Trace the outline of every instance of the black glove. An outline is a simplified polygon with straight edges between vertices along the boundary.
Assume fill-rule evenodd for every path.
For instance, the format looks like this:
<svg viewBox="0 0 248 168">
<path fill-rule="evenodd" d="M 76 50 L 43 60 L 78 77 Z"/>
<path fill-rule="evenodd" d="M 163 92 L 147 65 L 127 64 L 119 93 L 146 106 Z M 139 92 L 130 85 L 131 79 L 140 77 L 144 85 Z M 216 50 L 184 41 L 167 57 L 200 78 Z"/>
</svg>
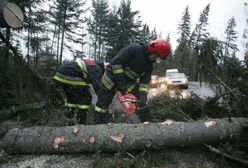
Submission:
<svg viewBox="0 0 248 168">
<path fill-rule="evenodd" d="M 122 94 L 120 95 L 125 95 L 127 91 L 126 87 L 117 87 L 117 90 Z"/>
<path fill-rule="evenodd" d="M 78 123 L 81 124 L 85 124 L 86 122 L 87 114 L 87 110 L 78 109 L 77 118 Z"/>
<path fill-rule="evenodd" d="M 140 97 L 138 103 L 138 107 L 142 108 L 146 106 L 147 106 L 147 97 L 144 95 L 140 95 Z"/>
<path fill-rule="evenodd" d="M 147 102 L 139 101 L 138 103 L 138 107 L 142 108 L 146 106 L 147 106 Z"/>
<path fill-rule="evenodd" d="M 153 117 L 149 109 L 148 108 L 145 108 L 138 110 L 136 114 L 137 114 L 141 122 L 147 122 L 145 121 L 151 122 L 153 118 Z"/>
<path fill-rule="evenodd" d="M 121 94 L 121 95 L 125 95 L 126 94 L 126 90 L 119 90 Z"/>
</svg>

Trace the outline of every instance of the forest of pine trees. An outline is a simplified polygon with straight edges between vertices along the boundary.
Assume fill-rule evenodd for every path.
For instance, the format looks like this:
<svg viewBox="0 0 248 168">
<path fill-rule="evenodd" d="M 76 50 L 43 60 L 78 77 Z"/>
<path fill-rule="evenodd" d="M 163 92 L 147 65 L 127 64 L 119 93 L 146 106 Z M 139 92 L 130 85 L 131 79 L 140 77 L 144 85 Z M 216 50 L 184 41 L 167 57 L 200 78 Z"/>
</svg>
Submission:
<svg viewBox="0 0 248 168">
<path fill-rule="evenodd" d="M 62 64 L 69 60 L 79 58 L 88 58 L 103 62 L 107 62 L 113 58 L 122 47 L 131 43 L 138 42 L 147 44 L 150 39 L 163 38 L 171 41 L 170 34 L 163 34 L 157 31 L 157 27 L 151 27 L 142 21 L 139 11 L 133 10 L 131 0 L 121 0 L 120 4 L 111 6 L 108 0 L 7 0 L 18 5 L 24 13 L 24 22 L 22 27 L 18 28 L 2 27 L 0 14 L 0 123 L 4 125 L 8 121 L 20 122 L 25 127 L 42 125 L 55 127 L 67 125 L 67 120 L 63 117 L 64 103 L 60 88 L 54 82 L 53 77 Z M 209 16 L 211 12 L 211 4 L 207 4 L 201 11 L 197 21 L 192 20 L 191 13 L 192 9 L 186 6 L 182 13 L 177 30 L 170 30 L 177 33 L 178 37 L 170 55 L 167 59 L 159 64 L 154 64 L 153 74 L 164 76 L 166 69 L 177 68 L 180 72 L 184 72 L 190 81 L 204 82 L 209 84 L 216 92 L 216 96 L 203 99 L 192 93 L 189 99 L 172 98 L 166 95 L 162 95 L 150 100 L 148 106 L 151 110 L 156 122 L 172 119 L 176 121 L 203 120 L 212 118 L 233 117 L 248 117 L 248 60 L 239 60 L 236 55 L 240 53 L 238 35 L 242 34 L 244 47 L 248 52 L 248 3 L 244 3 L 244 8 L 246 12 L 246 26 L 243 32 L 237 32 L 236 28 L 238 24 L 232 15 L 226 23 L 226 27 L 223 28 L 224 39 L 218 39 L 209 32 Z M 223 151 L 233 154 L 242 154 L 247 161 L 247 139 L 245 143 L 233 144 L 220 144 L 221 154 L 221 162 L 223 162 Z M 155 155 L 149 154 L 147 148 L 140 156 L 136 155 L 132 156 L 133 163 L 138 167 L 135 160 L 141 158 L 141 164 L 147 163 L 147 167 L 155 167 L 149 163 L 153 159 L 161 154 L 154 150 Z M 125 158 L 126 152 L 119 151 L 117 155 L 111 153 L 116 159 L 119 167 Z M 116 123 L 123 121 L 122 113 L 112 112 Z M 96 167 L 102 167 L 107 159 L 103 156 Z M 91 121 L 93 113 L 89 112 L 87 125 L 91 125 Z M 158 160 L 167 162 L 165 155 L 161 155 Z M 187 147 L 187 158 L 191 157 Z M 7 156 L 5 163 L 11 162 Z M 0 150 L 0 162 L 3 155 Z M 101 154 L 97 151 L 96 156 Z M 236 124 L 234 120 L 231 124 Z M 230 132 L 228 127 L 227 132 Z"/>
<path fill-rule="evenodd" d="M 10 0 L 15 3 L 23 10 L 25 17 L 25 21 L 22 28 L 15 29 L 7 27 L 0 28 L 0 109 L 11 107 L 13 105 L 18 105 L 32 101 L 49 98 L 52 88 L 55 87 L 51 78 L 64 61 L 78 57 L 82 58 L 87 57 L 100 61 L 108 61 L 115 56 L 118 51 L 126 45 L 135 42 L 139 42 L 146 43 L 150 40 L 162 37 L 161 33 L 157 32 L 156 27 L 150 28 L 146 23 L 142 23 L 139 12 L 132 9 L 130 0 L 122 0 L 120 5 L 110 6 L 107 0 L 92 0 L 91 4 L 87 6 L 86 0 Z M 208 30 L 208 25 L 209 13 L 211 13 L 211 4 L 209 4 L 199 13 L 199 18 L 196 24 L 192 25 L 191 15 L 189 7 L 185 7 L 177 30 L 173 30 L 178 33 L 177 46 L 166 61 L 158 65 L 155 65 L 154 73 L 162 76 L 167 68 L 178 68 L 180 72 L 185 72 L 191 81 L 209 82 L 219 88 L 219 95 L 225 95 L 226 102 L 234 110 L 244 113 L 248 111 L 247 86 L 247 62 L 239 60 L 236 56 L 238 50 L 237 39 L 238 33 L 235 29 L 237 24 L 234 17 L 230 16 L 225 29 L 222 30 L 225 35 L 225 39 L 221 40 L 211 35 Z M 230 90 L 221 86 L 219 79 L 232 89 Z M 170 41 L 170 33 L 164 37 Z M 233 94 L 236 94 L 237 99 L 233 99 Z M 244 32 L 244 40 L 248 39 Z M 238 109 L 241 104 L 243 109 Z"/>
</svg>

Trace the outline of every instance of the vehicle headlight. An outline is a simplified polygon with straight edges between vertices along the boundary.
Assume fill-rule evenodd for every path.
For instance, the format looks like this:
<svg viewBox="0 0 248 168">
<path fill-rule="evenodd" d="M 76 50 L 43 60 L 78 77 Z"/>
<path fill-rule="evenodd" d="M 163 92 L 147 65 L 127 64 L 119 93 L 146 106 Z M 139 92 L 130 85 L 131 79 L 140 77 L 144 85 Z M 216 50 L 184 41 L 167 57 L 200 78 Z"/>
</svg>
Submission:
<svg viewBox="0 0 248 168">
<path fill-rule="evenodd" d="M 183 80 L 182 83 L 188 83 L 188 80 Z"/>
</svg>

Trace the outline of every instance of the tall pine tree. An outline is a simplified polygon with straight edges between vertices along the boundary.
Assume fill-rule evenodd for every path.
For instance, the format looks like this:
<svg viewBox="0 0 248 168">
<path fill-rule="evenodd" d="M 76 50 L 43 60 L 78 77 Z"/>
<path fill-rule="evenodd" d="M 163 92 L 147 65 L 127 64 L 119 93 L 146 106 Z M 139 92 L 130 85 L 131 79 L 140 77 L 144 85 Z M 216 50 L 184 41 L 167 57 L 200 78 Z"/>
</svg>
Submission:
<svg viewBox="0 0 248 168">
<path fill-rule="evenodd" d="M 193 81 L 194 80 L 198 80 L 200 70 L 198 69 L 200 68 L 198 64 L 199 54 L 199 49 L 202 44 L 203 44 L 204 40 L 208 39 L 209 37 L 209 33 L 207 30 L 210 7 L 210 4 L 208 4 L 203 10 L 200 15 L 199 22 L 197 23 L 195 28 L 191 35 L 190 39 L 191 47 L 191 57 L 193 65 L 191 71 Z"/>
<path fill-rule="evenodd" d="M 245 49 L 246 55 L 245 53 L 245 58 L 248 62 L 248 2 L 245 2 L 244 4 L 244 8 L 246 19 L 246 26 L 243 32 L 243 38 L 242 42 Z"/>
<path fill-rule="evenodd" d="M 61 65 L 62 63 L 64 50 L 65 46 L 72 54 L 76 55 L 79 51 L 72 47 L 71 46 L 76 44 L 83 45 L 86 43 L 83 40 L 83 38 L 86 34 L 83 33 L 83 25 L 86 21 L 83 15 L 86 11 L 84 8 L 84 6 L 86 2 L 83 0 L 55 0 L 54 4 L 53 5 L 50 10 L 50 14 L 51 18 L 50 22 L 54 25 L 54 31 L 53 31 L 57 39 L 56 44 L 56 53 L 58 64 Z M 80 52 L 83 54 L 83 51 Z"/>
<path fill-rule="evenodd" d="M 187 7 L 186 7 L 180 22 L 179 24 L 179 28 L 178 28 L 180 36 L 177 40 L 178 44 L 178 46 L 175 51 L 174 56 L 174 63 L 178 68 L 181 71 L 185 73 L 190 76 L 190 66 L 191 68 L 190 59 L 190 44 L 189 40 L 191 31 L 190 32 L 191 26 L 191 20 L 190 22 L 191 17 L 189 12 L 189 8 Z"/>
<path fill-rule="evenodd" d="M 148 25 L 146 24 L 145 23 L 142 27 L 142 29 L 140 33 L 140 37 L 139 41 L 142 43 L 146 44 L 150 39 L 151 34 L 150 36 L 150 30 Z"/>
<path fill-rule="evenodd" d="M 119 20 L 117 12 L 117 8 L 115 7 L 110 11 L 109 16 L 107 22 L 107 33 L 105 37 L 106 45 L 106 61 L 108 61 L 115 56 L 119 49 L 120 48 L 119 43 L 119 38 L 120 34 L 119 27 Z"/>
<path fill-rule="evenodd" d="M 224 55 L 228 57 L 229 56 L 235 56 L 235 54 L 238 50 L 236 42 L 237 42 L 238 34 L 237 36 L 237 31 L 235 31 L 236 23 L 235 19 L 233 18 L 235 17 L 233 17 L 229 19 L 228 22 L 227 28 L 225 30 L 225 35 L 226 35 L 224 47 Z"/>
<path fill-rule="evenodd" d="M 88 21 L 88 31 L 90 35 L 91 39 L 91 45 L 93 48 L 93 58 L 96 60 L 104 60 L 105 55 L 106 51 L 105 50 L 105 46 L 104 37 L 106 37 L 108 35 L 107 30 L 107 20 L 109 16 L 108 2 L 105 0 L 93 0 L 92 3 L 91 17 Z"/>
<path fill-rule="evenodd" d="M 141 22 L 139 16 L 138 17 L 139 12 L 137 11 L 132 11 L 131 6 L 131 2 L 130 0 L 124 1 L 126 0 L 122 0 L 120 6 L 115 10 L 111 12 L 110 17 L 108 24 L 108 31 L 109 31 L 107 39 L 108 43 L 108 50 L 107 55 L 109 59 L 113 58 L 121 48 L 133 42 L 139 41 L 140 37 L 140 32 Z M 111 42 L 112 40 L 114 44 Z M 112 32 L 113 34 L 109 33 Z"/>
</svg>

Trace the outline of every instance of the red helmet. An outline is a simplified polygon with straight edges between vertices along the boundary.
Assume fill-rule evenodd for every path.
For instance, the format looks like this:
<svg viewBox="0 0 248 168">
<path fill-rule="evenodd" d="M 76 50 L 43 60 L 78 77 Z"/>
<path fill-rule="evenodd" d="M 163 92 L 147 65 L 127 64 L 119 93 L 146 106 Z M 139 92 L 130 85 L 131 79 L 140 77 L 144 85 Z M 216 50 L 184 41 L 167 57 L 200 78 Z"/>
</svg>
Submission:
<svg viewBox="0 0 248 168">
<path fill-rule="evenodd" d="M 148 53 L 155 53 L 155 52 L 159 53 L 160 60 L 161 59 L 165 60 L 167 58 L 171 51 L 171 47 L 169 42 L 163 39 L 158 39 L 154 40 L 151 40 L 148 45 Z"/>
</svg>

